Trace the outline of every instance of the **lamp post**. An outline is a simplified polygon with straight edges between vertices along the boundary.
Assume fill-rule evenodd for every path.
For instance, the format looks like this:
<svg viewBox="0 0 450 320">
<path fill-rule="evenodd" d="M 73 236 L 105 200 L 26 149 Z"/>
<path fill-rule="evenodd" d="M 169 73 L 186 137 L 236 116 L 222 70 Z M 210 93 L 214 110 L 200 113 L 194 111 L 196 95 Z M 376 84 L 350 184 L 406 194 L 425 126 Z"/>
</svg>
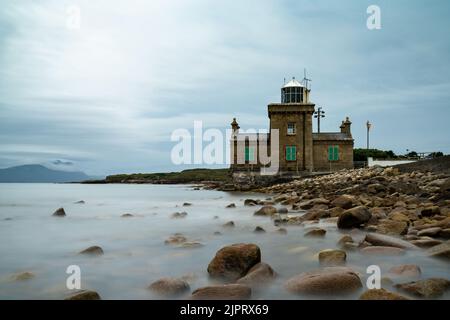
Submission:
<svg viewBox="0 0 450 320">
<path fill-rule="evenodd" d="M 318 107 L 318 110 L 314 112 L 314 118 L 317 118 L 318 126 L 318 133 L 320 133 L 320 119 L 325 117 L 325 111 L 322 110 L 322 107 Z"/>
<path fill-rule="evenodd" d="M 367 130 L 367 150 L 369 150 L 369 132 L 372 126 L 372 125 L 368 120 L 366 124 Z"/>
</svg>

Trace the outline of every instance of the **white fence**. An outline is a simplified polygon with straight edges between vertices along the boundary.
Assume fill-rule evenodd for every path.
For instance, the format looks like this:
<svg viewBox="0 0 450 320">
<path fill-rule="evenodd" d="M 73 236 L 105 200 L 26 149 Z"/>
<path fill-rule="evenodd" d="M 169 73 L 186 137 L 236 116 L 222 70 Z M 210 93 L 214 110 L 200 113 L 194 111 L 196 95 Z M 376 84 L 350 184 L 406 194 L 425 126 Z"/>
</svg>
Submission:
<svg viewBox="0 0 450 320">
<path fill-rule="evenodd" d="M 374 160 L 372 157 L 368 157 L 368 167 L 379 166 L 384 167 L 388 167 L 403 164 L 416 162 L 418 160 Z"/>
</svg>

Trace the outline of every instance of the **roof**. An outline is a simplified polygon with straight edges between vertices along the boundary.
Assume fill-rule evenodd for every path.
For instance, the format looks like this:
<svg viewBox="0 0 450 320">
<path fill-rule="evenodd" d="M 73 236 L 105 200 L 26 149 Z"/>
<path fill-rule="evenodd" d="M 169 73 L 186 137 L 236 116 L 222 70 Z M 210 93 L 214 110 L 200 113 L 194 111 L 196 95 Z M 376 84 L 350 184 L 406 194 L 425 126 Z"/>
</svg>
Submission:
<svg viewBox="0 0 450 320">
<path fill-rule="evenodd" d="M 255 141 L 261 138 L 264 140 L 269 138 L 270 137 L 269 133 L 239 133 L 237 134 L 238 138 L 243 139 L 247 138 L 252 141 Z"/>
<path fill-rule="evenodd" d="M 326 133 L 313 133 L 313 140 L 320 141 L 338 140 L 343 141 L 351 141 L 353 140 L 352 136 L 346 133 L 336 132 L 328 132 Z"/>
<path fill-rule="evenodd" d="M 303 87 L 305 86 L 294 78 L 291 80 L 283 86 L 283 88 L 292 87 Z"/>
</svg>

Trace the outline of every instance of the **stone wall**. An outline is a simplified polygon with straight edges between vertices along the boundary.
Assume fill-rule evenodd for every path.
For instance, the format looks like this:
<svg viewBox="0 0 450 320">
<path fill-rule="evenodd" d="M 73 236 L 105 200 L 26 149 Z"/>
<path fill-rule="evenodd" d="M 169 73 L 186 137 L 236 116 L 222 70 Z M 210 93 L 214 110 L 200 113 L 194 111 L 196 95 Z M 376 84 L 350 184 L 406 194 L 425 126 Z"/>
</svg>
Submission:
<svg viewBox="0 0 450 320">
<path fill-rule="evenodd" d="M 335 141 L 331 140 L 327 141 L 318 141 L 314 140 L 313 143 L 314 170 L 314 171 L 319 172 L 323 171 L 328 172 L 332 172 L 337 171 L 343 169 L 348 169 L 353 168 L 353 141 Z M 328 146 L 339 146 L 339 160 L 335 161 L 328 161 Z"/>
</svg>

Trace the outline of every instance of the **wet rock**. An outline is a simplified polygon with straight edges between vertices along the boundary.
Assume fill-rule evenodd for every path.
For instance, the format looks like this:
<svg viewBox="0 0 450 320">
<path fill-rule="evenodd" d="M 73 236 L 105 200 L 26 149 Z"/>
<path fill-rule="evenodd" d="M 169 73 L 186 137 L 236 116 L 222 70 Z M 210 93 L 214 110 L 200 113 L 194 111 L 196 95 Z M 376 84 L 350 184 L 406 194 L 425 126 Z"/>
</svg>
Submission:
<svg viewBox="0 0 450 320">
<path fill-rule="evenodd" d="M 326 210 L 327 209 L 330 202 L 329 200 L 322 198 L 317 198 L 305 201 L 304 201 L 296 205 L 296 207 L 303 210 L 307 210 L 312 208 L 317 205 L 325 205 Z"/>
<path fill-rule="evenodd" d="M 230 222 L 226 222 L 225 224 L 221 225 L 226 228 L 231 228 L 235 226 L 235 223 L 232 221 L 228 221 Z"/>
<path fill-rule="evenodd" d="M 219 235 L 222 235 L 222 233 L 218 231 L 216 231 L 212 234 L 217 236 Z"/>
<path fill-rule="evenodd" d="M 389 214 L 389 219 L 393 221 L 402 222 L 408 224 L 410 221 L 409 217 L 404 213 L 399 211 L 397 211 Z"/>
<path fill-rule="evenodd" d="M 436 257 L 441 258 L 450 259 L 450 241 L 447 241 L 439 245 L 433 247 L 427 250 L 427 254 L 432 257 Z"/>
<path fill-rule="evenodd" d="M 170 277 L 166 277 L 158 280 L 152 283 L 148 288 L 159 295 L 168 297 L 173 296 L 180 295 L 190 290 L 189 284 L 185 280 Z"/>
<path fill-rule="evenodd" d="M 366 241 L 375 246 L 384 246 L 395 247 L 405 249 L 417 249 L 417 247 L 408 242 L 401 239 L 386 235 L 371 233 L 370 233 L 366 235 L 365 240 Z"/>
<path fill-rule="evenodd" d="M 360 206 L 347 210 L 340 215 L 337 225 L 339 229 L 347 229 L 356 227 L 356 228 L 369 221 L 371 217 L 369 210 L 364 206 Z"/>
<path fill-rule="evenodd" d="M 450 228 L 446 228 L 446 229 L 441 230 L 440 234 L 439 232 L 439 237 L 446 239 L 450 239 Z"/>
<path fill-rule="evenodd" d="M 304 273 L 291 278 L 286 282 L 285 286 L 288 291 L 299 294 L 317 294 L 321 295 L 328 294 L 336 294 L 354 291 L 360 289 L 362 285 L 360 278 L 354 271 L 349 268 L 337 267 L 331 267 Z"/>
<path fill-rule="evenodd" d="M 289 232 L 286 231 L 288 230 L 284 228 L 280 228 L 276 230 L 276 233 L 283 234 L 281 235 L 285 235 Z"/>
<path fill-rule="evenodd" d="M 355 200 L 355 197 L 350 195 L 343 195 L 338 197 L 331 202 L 331 205 L 335 207 L 339 207 L 344 209 L 348 209 L 352 208 L 353 204 Z"/>
<path fill-rule="evenodd" d="M 124 218 L 129 218 L 134 217 L 134 215 L 129 213 L 124 213 L 126 214 L 122 214 L 121 217 Z"/>
<path fill-rule="evenodd" d="M 263 227 L 258 226 L 256 227 L 255 228 L 253 232 L 256 233 L 264 233 L 266 232 L 265 229 L 261 228 Z"/>
<path fill-rule="evenodd" d="M 383 246 L 370 246 L 363 248 L 359 251 L 363 254 L 368 255 L 373 255 L 392 256 L 396 256 L 405 254 L 405 250 L 400 248 Z"/>
<path fill-rule="evenodd" d="M 195 290 L 192 294 L 191 298 L 197 300 L 243 300 L 251 298 L 251 289 L 249 286 L 241 284 L 226 284 L 228 285 L 211 286 L 199 288 Z"/>
<path fill-rule="evenodd" d="M 181 234 L 180 233 L 176 233 L 165 240 L 165 244 L 168 245 L 176 245 L 181 244 L 187 241 L 187 238 Z"/>
<path fill-rule="evenodd" d="M 31 272 L 23 272 L 16 274 L 12 276 L 12 280 L 17 281 L 21 281 L 30 280 L 34 278 L 35 276 L 36 275 Z"/>
<path fill-rule="evenodd" d="M 419 266 L 412 264 L 407 264 L 403 265 L 395 266 L 389 269 L 389 273 L 393 274 L 397 276 L 406 277 L 420 277 L 421 273 L 421 270 Z"/>
<path fill-rule="evenodd" d="M 78 253 L 82 254 L 96 256 L 98 255 L 102 255 L 104 254 L 103 249 L 99 246 L 92 246 L 85 249 Z"/>
<path fill-rule="evenodd" d="M 429 217 L 440 214 L 440 208 L 437 206 L 428 206 L 430 207 L 423 208 L 420 213 L 422 217 Z"/>
<path fill-rule="evenodd" d="M 342 250 L 333 250 L 329 249 L 327 250 L 323 250 L 318 253 L 319 263 L 323 266 L 335 266 L 344 265 L 346 262 L 346 252 Z"/>
<path fill-rule="evenodd" d="M 59 217 L 63 217 L 66 216 L 65 210 L 62 208 L 60 208 L 56 210 L 52 215 L 53 216 Z"/>
<path fill-rule="evenodd" d="M 408 225 L 406 222 L 389 220 L 390 219 L 383 219 L 378 223 L 377 228 L 377 232 L 382 234 L 391 235 L 402 235 L 406 234 L 408 229 Z"/>
<path fill-rule="evenodd" d="M 367 187 L 367 192 L 373 194 L 375 194 L 386 190 L 386 187 L 384 185 L 377 183 L 373 184 L 369 184 Z"/>
<path fill-rule="evenodd" d="M 257 205 L 257 201 L 252 199 L 245 199 L 244 201 L 244 205 L 247 206 L 253 206 Z"/>
<path fill-rule="evenodd" d="M 277 211 L 277 213 L 282 214 L 286 214 L 288 213 L 288 209 L 284 207 L 283 208 L 279 208 Z"/>
<path fill-rule="evenodd" d="M 260 286 L 264 285 L 271 281 L 275 277 L 275 273 L 271 266 L 265 263 L 261 262 L 253 266 L 244 277 L 240 278 L 236 283 L 247 285 L 251 287 Z"/>
<path fill-rule="evenodd" d="M 408 293 L 415 296 L 426 298 L 435 298 L 440 296 L 446 291 L 450 288 L 450 281 L 446 279 L 436 278 L 431 278 L 429 279 L 421 280 L 407 283 L 399 284 L 395 285 L 396 288 L 400 290 Z"/>
<path fill-rule="evenodd" d="M 332 208 L 328 209 L 328 213 L 330 217 L 339 217 L 345 210 L 343 208 L 337 207 Z"/>
<path fill-rule="evenodd" d="M 199 248 L 204 246 L 204 244 L 200 242 L 196 241 L 189 241 L 182 243 L 180 247 L 182 248 L 191 249 Z"/>
<path fill-rule="evenodd" d="M 442 241 L 430 238 L 428 239 L 420 238 L 422 239 L 420 239 L 409 241 L 413 244 L 418 247 L 423 248 L 430 248 L 439 245 L 443 243 Z"/>
<path fill-rule="evenodd" d="M 226 208 L 236 208 L 236 205 L 233 203 L 232 203 L 228 205 L 227 204 Z"/>
<path fill-rule="evenodd" d="M 184 207 L 188 206 L 192 206 L 192 203 L 186 202 L 185 203 L 184 202 L 182 206 Z"/>
<path fill-rule="evenodd" d="M 277 213 L 277 209 L 275 207 L 271 206 L 264 206 L 262 207 L 254 213 L 254 215 L 259 216 L 270 216 Z"/>
<path fill-rule="evenodd" d="M 321 228 L 314 228 L 308 231 L 303 235 L 306 237 L 324 237 L 326 233 L 326 230 Z"/>
<path fill-rule="evenodd" d="M 87 290 L 82 290 L 66 298 L 65 300 L 101 300 L 101 298 L 99 294 L 95 291 Z"/>
<path fill-rule="evenodd" d="M 182 212 L 176 212 L 171 215 L 171 218 L 176 219 L 184 218 L 188 215 L 186 211 L 185 213 L 184 211 Z"/>
<path fill-rule="evenodd" d="M 352 243 L 354 242 L 353 239 L 350 235 L 344 235 L 339 239 L 338 244 L 338 245 L 342 246 L 346 244 L 347 243 Z"/>
<path fill-rule="evenodd" d="M 361 295 L 359 299 L 362 300 L 409 300 L 409 299 L 403 296 L 396 293 L 391 292 L 385 289 L 381 288 L 382 289 L 371 289 L 366 291 Z"/>
<path fill-rule="evenodd" d="M 226 246 L 219 250 L 209 264 L 207 270 L 210 275 L 214 277 L 224 278 L 230 280 L 236 280 L 246 275 L 249 270 L 255 265 L 261 261 L 261 252 L 259 247 L 254 244 L 244 244 L 235 244 L 228 246 Z"/>
<path fill-rule="evenodd" d="M 438 227 L 432 227 L 434 228 L 429 228 L 418 231 L 417 235 L 420 236 L 429 236 L 433 237 L 438 236 L 438 235 L 442 230 L 442 228 Z"/>
<path fill-rule="evenodd" d="M 78 201 L 74 202 L 74 204 L 85 204 L 85 201 L 83 200 Z"/>
</svg>

